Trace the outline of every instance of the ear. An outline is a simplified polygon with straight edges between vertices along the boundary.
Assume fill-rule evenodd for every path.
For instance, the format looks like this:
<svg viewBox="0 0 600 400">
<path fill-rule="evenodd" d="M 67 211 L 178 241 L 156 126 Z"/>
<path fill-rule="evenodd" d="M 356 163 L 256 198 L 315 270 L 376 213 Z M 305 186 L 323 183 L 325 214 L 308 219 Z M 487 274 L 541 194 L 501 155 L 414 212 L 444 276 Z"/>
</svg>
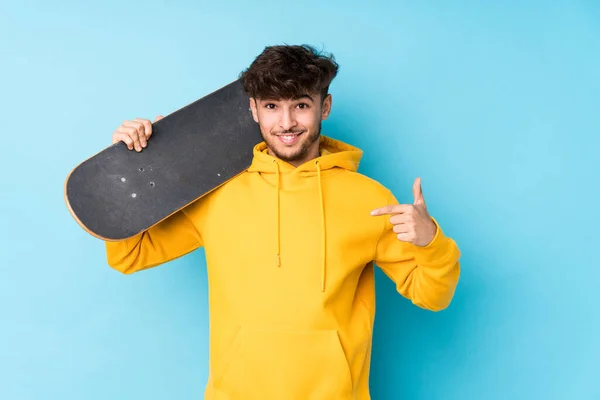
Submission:
<svg viewBox="0 0 600 400">
<path fill-rule="evenodd" d="M 257 106 L 256 101 L 254 98 L 250 98 L 249 101 L 249 103 L 253 118 L 256 123 L 258 123 L 259 122 L 258 117 Z"/>
<path fill-rule="evenodd" d="M 325 121 L 328 117 L 331 111 L 332 103 L 332 98 L 331 94 L 328 94 L 325 98 L 322 103 L 322 112 L 321 119 Z"/>
</svg>

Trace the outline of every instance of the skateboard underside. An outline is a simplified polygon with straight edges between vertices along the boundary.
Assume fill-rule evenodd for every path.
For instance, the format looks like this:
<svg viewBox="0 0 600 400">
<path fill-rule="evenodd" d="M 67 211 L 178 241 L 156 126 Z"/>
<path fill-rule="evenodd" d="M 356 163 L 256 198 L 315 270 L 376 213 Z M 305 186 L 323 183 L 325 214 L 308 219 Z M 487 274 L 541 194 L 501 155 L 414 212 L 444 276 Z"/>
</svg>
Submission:
<svg viewBox="0 0 600 400">
<path fill-rule="evenodd" d="M 65 197 L 69 210 L 78 223 L 93 236 L 109 241 L 126 239 L 149 228 L 243 172 L 251 164 L 253 147 L 262 140 L 258 126 L 252 118 L 247 96 L 244 92 L 240 80 L 235 81 L 152 124 L 153 132 L 147 147 L 140 152 L 130 151 L 123 142 L 114 144 L 81 163 L 70 174 L 65 183 Z"/>
</svg>

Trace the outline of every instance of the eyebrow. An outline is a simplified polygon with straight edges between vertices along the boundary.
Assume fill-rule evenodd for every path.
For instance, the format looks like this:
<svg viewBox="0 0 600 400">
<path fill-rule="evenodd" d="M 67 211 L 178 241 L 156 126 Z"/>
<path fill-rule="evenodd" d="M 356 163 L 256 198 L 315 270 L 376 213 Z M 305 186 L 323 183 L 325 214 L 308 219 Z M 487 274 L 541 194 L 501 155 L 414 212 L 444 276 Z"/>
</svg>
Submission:
<svg viewBox="0 0 600 400">
<path fill-rule="evenodd" d="M 314 99 L 309 95 L 307 94 L 305 94 L 295 98 L 294 100 L 298 100 L 303 98 L 307 98 L 314 102 Z"/>
<path fill-rule="evenodd" d="M 296 101 L 301 99 L 306 98 L 314 102 L 314 99 L 308 94 L 302 94 L 304 95 L 297 96 L 292 99 L 292 100 Z M 274 101 L 278 101 L 281 99 L 271 98 L 265 98 L 260 101 L 262 102 L 269 102 Z"/>
</svg>

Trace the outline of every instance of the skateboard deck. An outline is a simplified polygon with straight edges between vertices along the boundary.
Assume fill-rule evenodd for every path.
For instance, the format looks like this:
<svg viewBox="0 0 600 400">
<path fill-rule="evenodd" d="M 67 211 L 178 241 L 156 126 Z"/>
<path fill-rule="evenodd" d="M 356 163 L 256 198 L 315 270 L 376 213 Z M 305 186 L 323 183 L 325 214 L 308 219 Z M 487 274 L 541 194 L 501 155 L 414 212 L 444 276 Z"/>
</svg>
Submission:
<svg viewBox="0 0 600 400">
<path fill-rule="evenodd" d="M 251 164 L 254 146 L 262 141 L 259 127 L 253 119 L 249 107 L 248 97 L 244 91 L 240 80 L 236 80 L 153 123 L 147 147 L 140 152 L 128 149 L 125 143 L 119 142 L 108 147 L 79 164 L 70 173 L 65 182 L 64 195 L 69 211 L 76 221 L 90 234 L 105 241 L 114 241 L 126 239 L 146 230 L 245 171 Z"/>
</svg>

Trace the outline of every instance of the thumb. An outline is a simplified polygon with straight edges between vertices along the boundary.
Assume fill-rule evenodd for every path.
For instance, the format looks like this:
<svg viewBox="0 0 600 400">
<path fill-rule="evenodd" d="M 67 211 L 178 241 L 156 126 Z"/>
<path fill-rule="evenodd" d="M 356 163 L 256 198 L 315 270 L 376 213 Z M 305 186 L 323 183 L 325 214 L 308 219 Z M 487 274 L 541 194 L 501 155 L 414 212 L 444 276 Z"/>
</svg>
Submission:
<svg viewBox="0 0 600 400">
<path fill-rule="evenodd" d="M 421 178 L 417 178 L 413 184 L 413 188 L 414 204 L 424 204 L 424 200 L 423 195 L 421 183 Z"/>
<path fill-rule="evenodd" d="M 154 123 L 155 122 L 156 122 L 164 118 L 164 117 L 165 116 L 160 115 L 156 116 Z"/>
</svg>

